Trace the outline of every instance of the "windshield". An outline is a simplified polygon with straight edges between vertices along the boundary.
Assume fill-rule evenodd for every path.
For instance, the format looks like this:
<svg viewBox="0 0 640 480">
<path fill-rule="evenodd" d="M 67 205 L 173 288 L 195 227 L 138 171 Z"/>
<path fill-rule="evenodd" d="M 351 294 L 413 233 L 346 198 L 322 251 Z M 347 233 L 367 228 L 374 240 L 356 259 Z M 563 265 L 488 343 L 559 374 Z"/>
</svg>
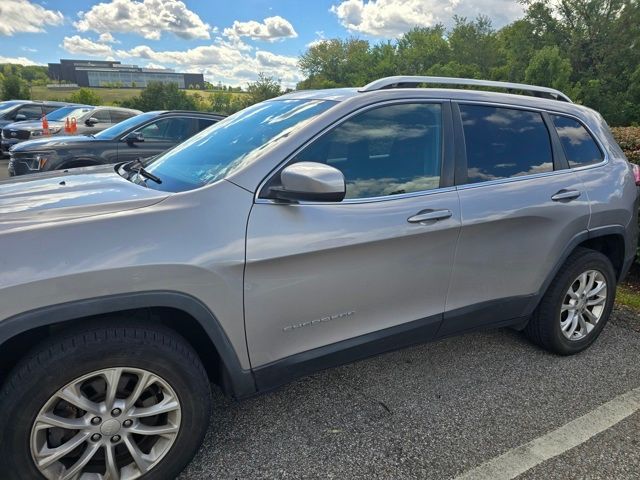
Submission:
<svg viewBox="0 0 640 480">
<path fill-rule="evenodd" d="M 77 119 L 81 117 L 92 109 L 89 107 L 84 107 L 70 106 L 60 108 L 46 115 L 47 121 L 66 121 L 67 117 L 68 119 L 75 118 Z"/>
<path fill-rule="evenodd" d="M 245 109 L 217 123 L 163 154 L 147 166 L 146 170 L 161 178 L 162 184 L 144 182 L 151 188 L 167 191 L 176 192 L 194 189 L 223 178 L 235 170 L 250 163 L 261 153 L 289 135 L 294 128 L 324 112 L 336 103 L 332 101 L 306 100 L 277 100 L 260 103 Z"/>
<path fill-rule="evenodd" d="M 155 118 L 157 116 L 157 112 L 149 112 L 134 116 L 118 123 L 94 135 L 97 138 L 107 140 L 111 140 L 115 139 L 127 131 L 137 126 L 142 124 L 148 120 Z"/>
<path fill-rule="evenodd" d="M 22 102 L 14 101 L 3 101 L 5 102 L 0 102 L 0 118 L 4 116 L 5 114 L 11 110 L 17 105 L 21 103 Z"/>
</svg>

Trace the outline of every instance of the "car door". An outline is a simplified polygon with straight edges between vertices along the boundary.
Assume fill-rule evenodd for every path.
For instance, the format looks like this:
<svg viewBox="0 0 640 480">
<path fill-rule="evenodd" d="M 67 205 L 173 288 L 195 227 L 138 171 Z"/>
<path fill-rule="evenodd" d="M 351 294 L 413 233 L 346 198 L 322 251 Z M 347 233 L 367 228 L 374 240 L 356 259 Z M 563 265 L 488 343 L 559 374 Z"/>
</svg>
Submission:
<svg viewBox="0 0 640 480">
<path fill-rule="evenodd" d="M 530 313 L 537 299 L 575 237 L 586 231 L 590 215 L 588 199 L 580 179 L 568 168 L 556 135 L 547 114 L 540 111 L 483 104 L 454 104 L 454 118 L 460 118 L 456 146 L 461 148 L 466 162 L 459 170 L 458 187 L 462 224 L 443 324 L 439 334 L 445 335 L 484 325 L 515 320 Z M 455 115 L 459 107 L 460 116 Z"/>
<path fill-rule="evenodd" d="M 156 155 L 165 151 L 180 143 L 190 137 L 196 131 L 197 125 L 197 119 L 186 117 L 169 117 L 155 120 L 144 125 L 135 131 L 142 134 L 142 141 L 124 141 L 120 142 L 118 150 L 118 161 L 125 161 L 133 160 L 137 158 L 147 158 Z"/>
<path fill-rule="evenodd" d="M 451 160 L 450 103 L 423 103 L 416 101 L 370 107 L 344 120 L 297 153 L 289 162 L 308 161 L 327 163 L 343 171 L 348 192 L 343 202 L 282 204 L 259 197 L 250 214 L 247 232 L 245 286 L 245 306 L 247 341 L 252 363 L 259 377 L 260 367 L 273 363 L 285 365 L 292 358 L 346 360 L 430 338 L 438 328 L 442 315 L 460 223 L 459 201 L 449 175 Z"/>
</svg>

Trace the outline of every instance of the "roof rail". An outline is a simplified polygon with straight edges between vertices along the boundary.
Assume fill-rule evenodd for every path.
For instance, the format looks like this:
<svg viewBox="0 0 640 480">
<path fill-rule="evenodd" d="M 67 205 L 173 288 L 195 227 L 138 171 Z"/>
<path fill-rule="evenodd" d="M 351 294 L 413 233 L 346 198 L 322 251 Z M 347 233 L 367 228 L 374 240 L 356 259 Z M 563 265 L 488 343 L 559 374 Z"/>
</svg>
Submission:
<svg viewBox="0 0 640 480">
<path fill-rule="evenodd" d="M 514 91 L 530 92 L 533 96 L 553 99 L 572 103 L 571 99 L 562 92 L 552 88 L 515 83 L 507 82 L 461 78 L 447 77 L 423 76 L 392 76 L 376 80 L 359 89 L 358 92 L 369 92 L 383 89 L 416 87 L 422 84 L 451 85 L 471 86 L 480 87 L 487 87 L 507 90 L 510 94 Z"/>
</svg>

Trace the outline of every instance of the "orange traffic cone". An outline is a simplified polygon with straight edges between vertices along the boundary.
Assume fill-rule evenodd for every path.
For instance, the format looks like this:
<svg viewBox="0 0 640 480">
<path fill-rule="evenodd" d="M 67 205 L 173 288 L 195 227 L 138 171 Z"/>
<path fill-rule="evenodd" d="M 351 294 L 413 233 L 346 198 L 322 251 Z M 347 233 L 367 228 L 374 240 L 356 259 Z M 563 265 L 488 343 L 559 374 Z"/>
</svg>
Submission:
<svg viewBox="0 0 640 480">
<path fill-rule="evenodd" d="M 64 129 L 65 133 L 71 133 L 71 129 L 70 122 L 69 118 L 67 116 Z"/>
<path fill-rule="evenodd" d="M 43 135 L 49 135 L 49 128 L 48 121 L 45 114 L 42 118 L 42 123 Z"/>
<path fill-rule="evenodd" d="M 72 118 L 71 119 L 71 133 L 74 134 L 77 132 L 77 121 L 75 117 L 74 117 Z"/>
</svg>

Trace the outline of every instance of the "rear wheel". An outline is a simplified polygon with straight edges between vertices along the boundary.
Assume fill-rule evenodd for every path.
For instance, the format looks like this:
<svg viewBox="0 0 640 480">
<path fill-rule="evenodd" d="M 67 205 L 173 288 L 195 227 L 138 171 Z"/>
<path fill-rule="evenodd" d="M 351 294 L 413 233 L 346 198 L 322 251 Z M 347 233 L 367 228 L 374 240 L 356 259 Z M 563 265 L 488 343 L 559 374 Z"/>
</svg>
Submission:
<svg viewBox="0 0 640 480">
<path fill-rule="evenodd" d="M 128 327 L 118 328 L 98 328 L 64 338 L 47 341 L 14 370 L 0 394 L 0 409 L 4 412 L 0 424 L 4 437 L 0 447 L 0 471 L 12 472 L 17 479 L 86 479 L 121 480 L 174 478 L 184 467 L 199 446 L 207 427 L 210 403 L 210 394 L 207 376 L 195 353 L 186 342 L 169 330 Z"/>
<path fill-rule="evenodd" d="M 596 340 L 609 318 L 614 302 L 616 286 L 616 276 L 610 260 L 599 252 L 581 248 L 574 252 L 560 270 L 549 287 L 525 330 L 528 337 L 539 345 L 551 351 L 565 355 L 577 353 L 587 348 Z"/>
</svg>

